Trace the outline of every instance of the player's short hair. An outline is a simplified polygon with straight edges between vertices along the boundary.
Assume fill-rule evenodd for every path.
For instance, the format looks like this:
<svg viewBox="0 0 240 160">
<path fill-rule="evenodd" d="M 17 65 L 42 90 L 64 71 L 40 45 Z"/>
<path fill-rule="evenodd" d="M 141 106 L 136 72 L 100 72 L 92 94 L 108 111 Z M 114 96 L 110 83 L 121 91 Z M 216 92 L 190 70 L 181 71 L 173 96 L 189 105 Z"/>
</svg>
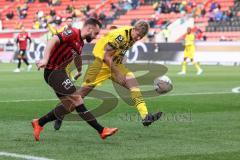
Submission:
<svg viewBox="0 0 240 160">
<path fill-rule="evenodd" d="M 102 25 L 100 21 L 94 18 L 90 18 L 86 20 L 84 24 L 84 26 L 89 25 L 94 25 L 94 26 L 98 25 L 100 29 L 102 26 Z"/>
<path fill-rule="evenodd" d="M 148 23 L 149 22 L 147 22 L 143 20 L 140 20 L 136 22 L 134 26 L 134 28 L 142 33 L 144 37 L 148 32 L 150 27 Z"/>
<path fill-rule="evenodd" d="M 118 28 L 118 27 L 114 25 L 113 25 L 108 29 L 113 30 Z"/>
</svg>

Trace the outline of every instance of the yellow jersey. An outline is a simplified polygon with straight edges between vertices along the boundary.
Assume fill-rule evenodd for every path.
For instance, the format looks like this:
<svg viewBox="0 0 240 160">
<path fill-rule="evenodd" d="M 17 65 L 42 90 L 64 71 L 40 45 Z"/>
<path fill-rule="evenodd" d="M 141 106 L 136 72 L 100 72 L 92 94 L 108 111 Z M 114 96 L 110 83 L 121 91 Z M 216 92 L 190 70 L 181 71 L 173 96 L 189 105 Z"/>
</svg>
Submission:
<svg viewBox="0 0 240 160">
<path fill-rule="evenodd" d="M 192 34 L 187 34 L 185 38 L 185 46 L 194 46 L 195 41 L 194 43 L 195 39 L 195 38 L 194 34 L 190 33 Z"/>
<path fill-rule="evenodd" d="M 103 60 L 105 52 L 105 47 L 107 44 L 116 49 L 116 51 L 113 56 L 113 62 L 118 63 L 116 64 L 121 64 L 124 56 L 126 52 L 129 48 L 133 46 L 134 42 L 131 37 L 131 32 L 133 28 L 134 27 L 128 26 L 124 26 L 126 27 L 123 27 L 110 31 L 96 42 L 95 47 L 94 45 L 93 53 L 95 57 L 101 59 L 99 60 Z"/>
</svg>

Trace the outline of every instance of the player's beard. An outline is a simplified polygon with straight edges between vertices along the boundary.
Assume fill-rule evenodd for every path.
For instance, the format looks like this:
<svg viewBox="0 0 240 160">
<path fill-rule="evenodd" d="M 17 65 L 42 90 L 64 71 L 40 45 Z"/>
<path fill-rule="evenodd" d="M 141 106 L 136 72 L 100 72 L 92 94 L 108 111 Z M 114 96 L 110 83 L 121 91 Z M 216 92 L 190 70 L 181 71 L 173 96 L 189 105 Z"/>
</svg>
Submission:
<svg viewBox="0 0 240 160">
<path fill-rule="evenodd" d="M 92 37 L 89 35 L 86 36 L 86 40 L 89 44 L 92 40 Z"/>
</svg>

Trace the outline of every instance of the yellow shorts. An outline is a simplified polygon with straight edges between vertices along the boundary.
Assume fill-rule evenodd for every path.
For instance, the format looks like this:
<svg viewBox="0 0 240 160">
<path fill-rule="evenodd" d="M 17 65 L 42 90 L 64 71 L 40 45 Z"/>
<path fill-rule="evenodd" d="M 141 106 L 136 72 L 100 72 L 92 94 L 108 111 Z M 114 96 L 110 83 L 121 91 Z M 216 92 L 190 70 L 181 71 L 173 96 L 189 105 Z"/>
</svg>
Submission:
<svg viewBox="0 0 240 160">
<path fill-rule="evenodd" d="M 95 86 L 99 85 L 104 81 L 108 79 L 112 79 L 113 81 L 118 82 L 118 81 L 115 77 L 113 73 L 112 75 L 110 68 L 101 60 L 96 58 L 92 64 L 90 64 L 86 72 L 84 78 L 82 87 L 83 86 Z M 131 75 L 133 75 L 133 73 L 126 68 L 123 64 L 118 64 L 117 66 L 119 70 L 122 74 L 126 76 Z"/>
<path fill-rule="evenodd" d="M 184 52 L 184 58 L 188 58 L 193 59 L 195 55 L 195 47 L 193 46 L 186 46 Z"/>
</svg>

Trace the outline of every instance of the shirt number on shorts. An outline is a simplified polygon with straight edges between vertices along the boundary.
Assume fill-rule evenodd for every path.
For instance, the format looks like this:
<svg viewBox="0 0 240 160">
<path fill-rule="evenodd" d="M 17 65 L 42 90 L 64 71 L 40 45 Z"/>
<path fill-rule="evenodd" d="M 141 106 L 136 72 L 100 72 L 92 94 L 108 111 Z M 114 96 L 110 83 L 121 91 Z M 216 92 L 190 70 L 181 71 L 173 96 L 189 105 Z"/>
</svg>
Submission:
<svg viewBox="0 0 240 160">
<path fill-rule="evenodd" d="M 72 81 L 70 79 L 66 79 L 66 80 L 62 82 L 63 87 L 67 90 L 71 88 L 73 85 Z"/>
</svg>

